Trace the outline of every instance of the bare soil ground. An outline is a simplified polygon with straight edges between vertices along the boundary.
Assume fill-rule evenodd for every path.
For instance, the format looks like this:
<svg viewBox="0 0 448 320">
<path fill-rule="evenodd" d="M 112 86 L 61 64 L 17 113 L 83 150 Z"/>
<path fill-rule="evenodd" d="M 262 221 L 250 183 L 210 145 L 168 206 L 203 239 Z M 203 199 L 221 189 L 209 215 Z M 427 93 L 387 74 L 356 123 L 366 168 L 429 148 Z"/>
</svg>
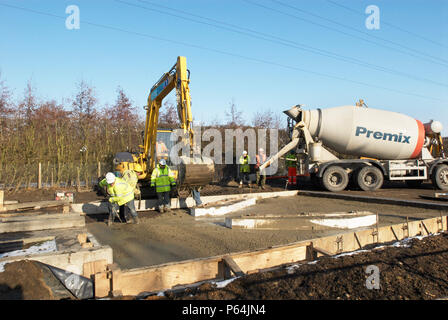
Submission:
<svg viewBox="0 0 448 320">
<path fill-rule="evenodd" d="M 55 200 L 55 191 L 67 191 L 74 192 L 74 203 L 82 203 L 96 201 L 105 199 L 104 196 L 95 191 L 86 191 L 76 192 L 76 189 L 70 189 L 60 188 L 58 189 L 21 189 L 16 192 L 6 191 L 4 196 L 5 200 L 15 200 L 21 203 L 23 202 L 42 201 Z M 236 183 L 230 183 L 230 185 L 208 185 L 201 189 L 201 196 L 224 195 L 231 194 L 254 193 L 260 192 L 281 191 L 285 190 L 284 188 L 274 185 L 276 184 L 266 186 L 265 190 L 254 187 L 250 188 L 246 185 L 240 189 Z M 188 193 L 182 192 L 181 196 L 188 196 Z M 144 196 L 143 199 L 150 198 Z"/>
<path fill-rule="evenodd" d="M 5 271 L 0 272 L 0 300 L 50 300 L 71 299 L 75 299 L 73 295 L 69 292 L 51 272 L 46 266 L 34 261 L 23 260 L 11 263 L 5 265 Z"/>
<path fill-rule="evenodd" d="M 408 188 L 404 182 L 385 182 L 384 186 L 379 190 L 372 192 L 367 192 L 353 188 L 339 192 L 343 194 L 362 195 L 366 196 L 379 197 L 396 198 L 410 200 L 434 201 L 434 192 L 442 192 L 436 189 L 428 182 L 424 183 L 418 188 Z M 68 191 L 75 192 L 74 203 L 82 203 L 106 199 L 103 195 L 99 194 L 95 191 L 86 191 L 76 192 L 75 188 L 69 189 L 40 189 L 20 190 L 16 192 L 9 191 L 5 192 L 5 200 L 15 200 L 22 202 L 54 200 L 56 190 L 59 191 Z M 201 196 L 223 195 L 230 194 L 255 193 L 260 192 L 281 191 L 285 190 L 286 180 L 282 179 L 276 180 L 268 180 L 265 191 L 256 187 L 248 188 L 246 184 L 241 190 L 236 182 L 231 182 L 226 185 L 222 185 L 214 184 L 206 186 L 201 190 Z M 296 187 L 290 187 L 290 189 L 325 191 L 316 187 L 304 179 L 300 179 L 300 184 Z M 188 194 L 182 193 L 182 197 Z M 438 200 L 442 202 L 447 200 Z"/>
<path fill-rule="evenodd" d="M 434 188 L 432 184 L 428 182 L 423 183 L 420 187 L 416 188 L 408 187 L 404 182 L 396 181 L 392 182 L 386 181 L 380 190 L 368 192 L 355 188 L 349 186 L 347 189 L 337 193 L 344 194 L 357 195 L 375 197 L 394 198 L 407 200 L 432 201 L 430 202 L 438 201 L 434 197 L 434 193 L 443 191 Z M 309 182 L 307 181 L 302 181 L 298 187 L 301 190 L 326 191 L 322 188 L 318 188 Z M 447 201 L 445 200 L 438 200 L 441 201 Z"/>
<path fill-rule="evenodd" d="M 166 299 L 176 299 L 191 300 L 195 299 L 224 300 L 232 299 L 265 300 L 270 299 L 281 300 L 285 299 L 304 300 L 336 299 L 353 300 L 362 300 L 366 299 L 383 300 L 434 299 L 448 297 L 448 234 L 444 233 L 436 236 L 425 237 L 421 240 L 413 239 L 409 247 L 387 247 L 353 255 L 343 256 L 337 258 L 327 257 L 320 258 L 317 263 L 309 264 L 305 263 L 292 268 L 283 268 L 278 270 L 244 276 L 235 280 L 223 288 L 219 289 L 214 284 L 206 283 L 195 289 L 188 289 L 181 293 L 166 293 Z M 374 264 L 379 270 L 379 289 L 368 289 L 365 282 L 371 273 L 366 273 L 366 267 Z"/>
</svg>

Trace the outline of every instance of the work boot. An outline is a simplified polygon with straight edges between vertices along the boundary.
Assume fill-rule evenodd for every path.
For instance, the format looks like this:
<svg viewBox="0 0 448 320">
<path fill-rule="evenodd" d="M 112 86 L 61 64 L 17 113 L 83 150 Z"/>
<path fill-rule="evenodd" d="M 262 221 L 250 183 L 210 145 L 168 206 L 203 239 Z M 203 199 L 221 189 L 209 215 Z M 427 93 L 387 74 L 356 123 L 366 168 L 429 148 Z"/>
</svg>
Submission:
<svg viewBox="0 0 448 320">
<path fill-rule="evenodd" d="M 171 207 L 169 206 L 165 206 L 165 210 L 166 212 L 170 212 L 171 211 Z"/>
<path fill-rule="evenodd" d="M 131 223 L 131 218 L 130 214 L 126 212 L 125 215 L 125 221 L 127 224 Z"/>
<path fill-rule="evenodd" d="M 135 217 L 133 217 L 133 223 L 135 224 L 139 224 L 140 222 L 139 217 L 137 216 Z"/>
<path fill-rule="evenodd" d="M 159 212 L 162 213 L 164 213 L 164 209 L 163 206 L 160 206 L 159 208 Z"/>
<path fill-rule="evenodd" d="M 239 188 L 242 188 L 243 186 L 241 182 L 239 185 Z"/>
</svg>

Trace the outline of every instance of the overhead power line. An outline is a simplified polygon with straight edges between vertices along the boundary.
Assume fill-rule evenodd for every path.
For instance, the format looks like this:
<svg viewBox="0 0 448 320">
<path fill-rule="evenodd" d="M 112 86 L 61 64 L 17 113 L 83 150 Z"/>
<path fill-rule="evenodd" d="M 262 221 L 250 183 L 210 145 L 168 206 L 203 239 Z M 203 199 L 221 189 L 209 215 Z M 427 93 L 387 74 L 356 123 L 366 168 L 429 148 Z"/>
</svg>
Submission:
<svg viewBox="0 0 448 320">
<path fill-rule="evenodd" d="M 275 3 L 279 4 L 290 9 L 310 15 L 337 25 L 355 32 L 360 33 L 372 38 L 378 39 L 385 42 L 398 46 L 411 51 L 414 51 L 422 55 L 438 60 L 442 61 L 444 63 L 448 63 L 448 61 L 444 59 L 430 55 L 428 54 L 414 49 L 403 45 L 394 41 L 389 40 L 375 35 L 375 34 L 370 33 L 351 27 L 330 19 L 321 16 L 308 11 L 303 9 L 298 8 L 295 6 L 290 5 L 278 0 L 269 0 Z M 382 22 L 383 24 L 387 24 L 383 21 Z"/>
<path fill-rule="evenodd" d="M 429 38 L 410 31 L 390 23 L 383 19 L 382 18 L 381 23 L 395 29 L 426 41 L 439 46 L 446 48 L 448 48 L 448 46 Z M 330 0 L 325 0 L 328 2 L 334 5 L 342 8 L 346 10 L 354 13 L 358 15 L 364 16 L 363 14 L 358 11 L 334 1 Z"/>
<path fill-rule="evenodd" d="M 206 22 L 178 15 L 173 13 L 151 8 L 121 0 L 113 0 L 119 3 L 146 10 L 159 13 L 192 22 L 209 26 L 244 35 L 261 40 L 308 52 L 344 62 L 353 64 L 378 71 L 427 83 L 430 83 L 448 88 L 448 84 L 443 83 L 422 77 L 403 72 L 366 62 L 356 58 L 350 57 L 314 47 L 276 36 L 264 33 L 251 29 L 239 26 L 225 22 L 191 13 L 155 3 L 149 1 L 139 0 L 141 2 L 156 6 L 156 7 L 163 8 L 189 16 L 193 16 L 207 21 L 211 21 L 215 23 Z M 226 26 L 217 25 L 219 24 L 225 25 Z"/>
<path fill-rule="evenodd" d="M 445 102 L 444 100 L 437 98 L 411 92 L 407 92 L 386 87 L 384 87 L 346 78 L 305 69 L 296 66 L 292 66 L 266 60 L 259 59 L 221 50 L 183 42 L 164 38 L 157 36 L 150 35 L 145 33 L 128 30 L 121 28 L 102 24 L 94 23 L 83 19 L 82 23 L 88 25 L 100 28 L 119 32 L 138 36 L 183 46 L 234 57 L 249 61 L 255 62 L 268 65 L 280 67 L 285 69 L 298 71 L 323 77 L 360 85 L 372 88 L 375 88 L 405 95 L 418 97 L 430 100 Z M 12 5 L 8 4 L 0 3 L 0 6 L 23 11 L 44 16 L 65 20 L 66 17 L 36 10 Z"/>
<path fill-rule="evenodd" d="M 441 58 L 435 57 L 423 52 L 418 51 L 390 40 L 385 39 L 344 25 L 338 23 L 338 24 L 362 34 L 368 35 L 368 36 L 394 45 L 400 48 L 398 48 L 389 46 L 345 32 L 335 28 L 312 21 L 302 17 L 267 6 L 251 0 L 241 0 L 254 6 L 260 7 L 270 11 L 274 12 L 302 21 L 339 33 L 373 44 L 410 56 L 435 64 L 446 67 L 448 67 L 448 61 Z"/>
</svg>

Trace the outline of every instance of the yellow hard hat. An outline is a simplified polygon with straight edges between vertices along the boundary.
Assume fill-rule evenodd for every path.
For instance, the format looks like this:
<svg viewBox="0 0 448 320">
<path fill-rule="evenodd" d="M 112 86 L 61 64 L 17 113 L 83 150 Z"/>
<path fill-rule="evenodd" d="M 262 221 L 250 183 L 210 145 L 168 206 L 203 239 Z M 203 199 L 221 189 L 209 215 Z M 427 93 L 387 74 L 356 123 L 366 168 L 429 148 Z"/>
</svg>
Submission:
<svg viewBox="0 0 448 320">
<path fill-rule="evenodd" d="M 143 170 L 140 164 L 134 164 L 134 171 L 139 172 L 143 172 Z"/>
</svg>

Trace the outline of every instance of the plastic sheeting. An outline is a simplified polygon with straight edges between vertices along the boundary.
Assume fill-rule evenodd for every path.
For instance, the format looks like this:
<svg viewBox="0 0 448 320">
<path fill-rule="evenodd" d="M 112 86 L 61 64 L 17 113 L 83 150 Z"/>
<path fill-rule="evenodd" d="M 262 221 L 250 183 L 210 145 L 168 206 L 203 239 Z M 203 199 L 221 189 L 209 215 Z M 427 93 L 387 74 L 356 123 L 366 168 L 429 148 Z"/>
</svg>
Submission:
<svg viewBox="0 0 448 320">
<path fill-rule="evenodd" d="M 46 265 L 59 280 L 76 298 L 81 299 L 89 299 L 94 297 L 93 283 L 92 280 L 74 273 L 52 266 Z"/>
</svg>

